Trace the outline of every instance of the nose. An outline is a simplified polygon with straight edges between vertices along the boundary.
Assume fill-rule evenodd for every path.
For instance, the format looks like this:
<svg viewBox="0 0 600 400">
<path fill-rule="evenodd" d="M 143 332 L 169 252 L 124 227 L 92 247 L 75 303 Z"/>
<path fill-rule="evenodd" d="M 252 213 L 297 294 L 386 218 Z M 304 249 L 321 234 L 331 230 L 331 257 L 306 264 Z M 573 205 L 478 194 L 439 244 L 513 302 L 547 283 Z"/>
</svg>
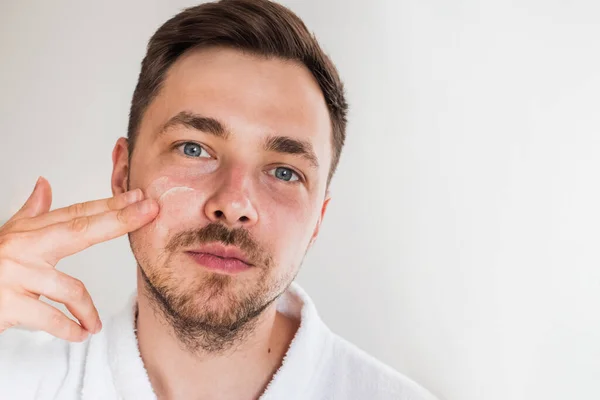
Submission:
<svg viewBox="0 0 600 400">
<path fill-rule="evenodd" d="M 205 208 L 205 212 L 208 219 L 212 222 L 220 222 L 232 228 L 249 227 L 257 223 L 258 218 L 258 214 L 248 194 L 248 183 L 246 178 L 240 171 L 232 173 L 222 181 L 213 195 L 206 201 Z"/>
</svg>

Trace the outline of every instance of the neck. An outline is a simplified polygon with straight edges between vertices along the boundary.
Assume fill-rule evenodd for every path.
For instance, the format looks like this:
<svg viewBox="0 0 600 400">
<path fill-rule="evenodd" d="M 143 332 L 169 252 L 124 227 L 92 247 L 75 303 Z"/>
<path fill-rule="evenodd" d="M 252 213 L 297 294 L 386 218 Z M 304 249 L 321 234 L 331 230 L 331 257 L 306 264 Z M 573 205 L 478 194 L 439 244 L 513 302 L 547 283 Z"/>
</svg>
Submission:
<svg viewBox="0 0 600 400">
<path fill-rule="evenodd" d="M 277 311 L 275 303 L 271 304 L 257 319 L 252 330 L 242 341 L 226 351 L 217 353 L 203 351 L 189 352 L 177 338 L 172 328 L 151 304 L 152 298 L 144 292 L 142 285 L 138 280 L 137 331 L 139 350 L 153 388 L 159 399 L 257 399 L 263 393 L 265 388 L 281 364 L 287 350 L 298 328 L 299 322 L 288 318 Z"/>
</svg>

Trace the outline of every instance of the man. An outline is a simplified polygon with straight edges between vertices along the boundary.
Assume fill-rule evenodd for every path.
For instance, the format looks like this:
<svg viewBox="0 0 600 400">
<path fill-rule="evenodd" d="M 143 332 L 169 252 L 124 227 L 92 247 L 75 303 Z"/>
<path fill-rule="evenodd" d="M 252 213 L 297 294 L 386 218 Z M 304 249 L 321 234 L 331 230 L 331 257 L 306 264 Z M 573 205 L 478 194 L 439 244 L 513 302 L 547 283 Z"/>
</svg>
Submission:
<svg viewBox="0 0 600 400">
<path fill-rule="evenodd" d="M 425 390 L 329 331 L 321 321 L 309 297 L 293 282 L 306 252 L 316 238 L 329 201 L 328 188 L 344 144 L 347 106 L 337 71 L 298 17 L 282 6 L 263 0 L 225 0 L 189 8 L 166 22 L 150 40 L 131 106 L 128 137 L 119 139 L 113 151 L 112 197 L 51 211 L 51 185 L 41 177 L 24 207 L 0 230 L 0 358 L 0 399 L 431 399 Z M 127 232 L 137 264 L 137 289 L 122 312 L 102 324 L 84 284 L 54 268 L 60 259 Z M 41 295 L 66 305 L 79 324 L 40 299 Z M 10 329 L 21 325 L 34 331 Z"/>
</svg>

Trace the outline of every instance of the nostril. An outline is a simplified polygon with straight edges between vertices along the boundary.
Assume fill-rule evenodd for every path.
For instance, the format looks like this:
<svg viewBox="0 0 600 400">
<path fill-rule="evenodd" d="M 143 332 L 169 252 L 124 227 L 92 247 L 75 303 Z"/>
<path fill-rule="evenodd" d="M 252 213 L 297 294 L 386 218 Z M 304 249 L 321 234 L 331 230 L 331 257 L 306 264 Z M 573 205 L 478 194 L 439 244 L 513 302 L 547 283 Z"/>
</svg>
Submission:
<svg viewBox="0 0 600 400">
<path fill-rule="evenodd" d="M 242 222 L 246 222 L 249 221 L 249 218 L 245 216 L 243 216 L 238 219 Z"/>
<path fill-rule="evenodd" d="M 215 216 L 218 218 L 222 218 L 223 216 L 223 212 L 219 210 L 215 211 Z"/>
</svg>

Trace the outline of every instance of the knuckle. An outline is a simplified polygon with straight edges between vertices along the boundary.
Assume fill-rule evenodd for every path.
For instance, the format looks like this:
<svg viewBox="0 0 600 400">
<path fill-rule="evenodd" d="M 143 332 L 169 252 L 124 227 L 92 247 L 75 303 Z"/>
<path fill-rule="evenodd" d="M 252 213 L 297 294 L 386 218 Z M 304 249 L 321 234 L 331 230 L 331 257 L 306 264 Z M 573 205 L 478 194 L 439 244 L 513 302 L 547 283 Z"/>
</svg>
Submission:
<svg viewBox="0 0 600 400">
<path fill-rule="evenodd" d="M 0 236 L 0 256 L 7 256 L 17 245 L 23 237 L 23 234 L 15 232 L 8 232 Z"/>
<path fill-rule="evenodd" d="M 48 276 L 47 280 L 49 289 L 59 292 L 60 291 L 64 291 L 67 286 L 69 282 L 64 277 L 62 273 L 57 270 L 53 268 L 43 272 Z"/>
<path fill-rule="evenodd" d="M 10 221 L 3 225 L 0 229 L 2 232 L 6 232 L 17 231 L 19 226 L 19 222 L 18 220 L 16 221 Z"/>
<path fill-rule="evenodd" d="M 82 203 L 75 203 L 67 208 L 68 214 L 70 217 L 75 218 L 84 215 L 85 209 L 85 205 Z"/>
<path fill-rule="evenodd" d="M 87 291 L 84 284 L 80 280 L 74 279 L 70 282 L 68 292 L 68 297 L 73 300 L 78 301 L 79 301 L 85 298 L 85 295 Z"/>
<path fill-rule="evenodd" d="M 118 201 L 119 199 L 115 197 L 111 197 L 113 198 L 109 198 L 106 203 L 109 210 L 115 210 L 119 208 L 119 203 Z"/>
<path fill-rule="evenodd" d="M 64 329 L 64 316 L 59 310 L 55 309 L 52 309 L 48 318 L 49 329 L 50 328 L 53 330 L 59 330 Z"/>
<path fill-rule="evenodd" d="M 84 233 L 88 230 L 89 224 L 89 218 L 87 217 L 77 217 L 69 222 L 69 229 L 75 233 Z"/>
<path fill-rule="evenodd" d="M 8 224 L 7 225 L 7 232 L 21 232 L 26 230 L 27 229 L 27 225 L 25 220 L 16 220 L 18 221 L 13 221 Z"/>
<path fill-rule="evenodd" d="M 116 213 L 116 217 L 120 224 L 125 225 L 127 225 L 129 221 L 129 219 L 126 213 L 125 209 L 121 210 L 120 210 Z"/>
</svg>

